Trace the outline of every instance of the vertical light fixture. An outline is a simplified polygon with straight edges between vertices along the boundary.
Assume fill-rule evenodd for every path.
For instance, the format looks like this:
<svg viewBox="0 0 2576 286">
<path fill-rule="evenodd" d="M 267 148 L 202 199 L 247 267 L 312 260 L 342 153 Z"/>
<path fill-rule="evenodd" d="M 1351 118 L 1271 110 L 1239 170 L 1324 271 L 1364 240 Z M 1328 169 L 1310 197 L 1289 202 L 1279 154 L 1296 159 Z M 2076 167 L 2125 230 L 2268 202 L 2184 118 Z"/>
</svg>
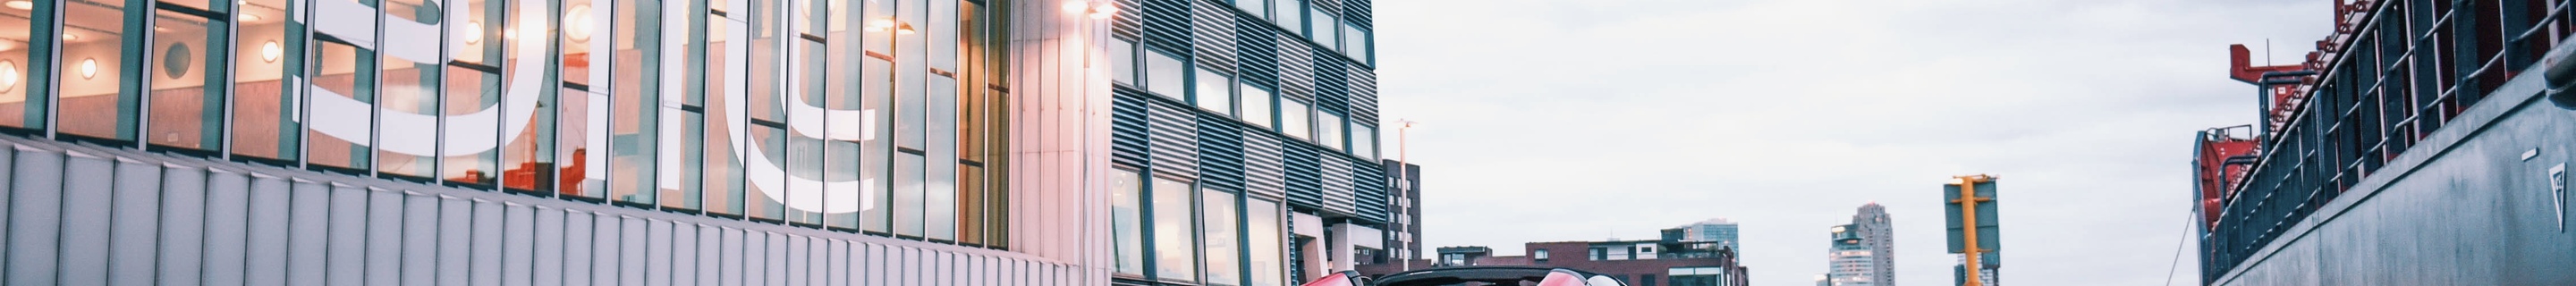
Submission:
<svg viewBox="0 0 2576 286">
<path fill-rule="evenodd" d="M 566 36 L 575 41 L 586 42 L 590 37 L 594 29 L 593 18 L 590 5 L 584 4 L 578 4 L 566 10 L 564 18 Z"/>
<path fill-rule="evenodd" d="M 16 63 L 13 61 L 0 60 L 0 92 L 4 92 L 13 91 L 16 86 L 21 80 L 21 75 Z"/>
</svg>

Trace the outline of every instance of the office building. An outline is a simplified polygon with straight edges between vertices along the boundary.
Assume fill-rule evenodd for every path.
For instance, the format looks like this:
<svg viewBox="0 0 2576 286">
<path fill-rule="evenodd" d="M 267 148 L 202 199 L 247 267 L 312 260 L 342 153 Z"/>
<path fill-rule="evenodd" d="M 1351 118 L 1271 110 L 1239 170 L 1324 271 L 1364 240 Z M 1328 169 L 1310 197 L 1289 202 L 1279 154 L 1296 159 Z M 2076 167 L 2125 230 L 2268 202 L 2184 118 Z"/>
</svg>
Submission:
<svg viewBox="0 0 2576 286">
<path fill-rule="evenodd" d="M 2332 27 L 2305 57 L 2289 65 L 2257 66 L 2249 49 L 2233 46 L 2229 77 L 2254 85 L 2256 108 L 2249 127 L 2197 134 L 2196 190 L 2189 190 L 2200 215 L 2198 246 L 2203 285 L 2347 285 L 2368 283 L 2486 285 L 2576 285 L 2561 265 L 2576 264 L 2576 252 L 2567 249 L 2565 192 L 2576 132 L 2576 94 L 2568 91 L 2576 46 L 2568 43 L 2576 33 L 2567 1 L 2491 0 L 2487 1 L 2340 1 L 2314 7 Z"/>
<path fill-rule="evenodd" d="M 1882 258 L 1876 256 L 1870 245 L 1862 235 L 1863 231 L 1855 225 L 1841 225 L 1830 228 L 1831 237 L 1828 258 L 1829 266 L 1826 279 L 1831 285 L 1844 286 L 1865 286 L 1878 285 L 1877 266 Z"/>
<path fill-rule="evenodd" d="M 1665 239 L 1692 242 L 1716 242 L 1720 245 L 1732 249 L 1740 249 L 1738 235 L 1739 224 L 1724 218 L 1715 218 L 1709 220 L 1698 222 L 1670 229 L 1663 230 Z"/>
<path fill-rule="evenodd" d="M 0 123 L 6 195 L 0 285 L 196 284 L 301 285 L 784 284 L 891 285 L 1284 285 L 1350 264 L 1358 254 L 1383 243 L 1387 193 L 1378 171 L 1369 0 L 1093 1 L 933 0 L 579 0 L 143 1 L 25 0 L 0 7 Z"/>
<path fill-rule="evenodd" d="M 1999 286 L 2001 258 L 2000 252 L 1987 252 L 1981 254 L 1979 271 L 1978 280 L 1985 286 Z M 1965 255 L 1955 255 L 1957 262 L 1953 267 L 1953 277 L 1954 285 L 1967 285 L 1968 274 L 1964 272 L 1968 269 Z"/>
</svg>

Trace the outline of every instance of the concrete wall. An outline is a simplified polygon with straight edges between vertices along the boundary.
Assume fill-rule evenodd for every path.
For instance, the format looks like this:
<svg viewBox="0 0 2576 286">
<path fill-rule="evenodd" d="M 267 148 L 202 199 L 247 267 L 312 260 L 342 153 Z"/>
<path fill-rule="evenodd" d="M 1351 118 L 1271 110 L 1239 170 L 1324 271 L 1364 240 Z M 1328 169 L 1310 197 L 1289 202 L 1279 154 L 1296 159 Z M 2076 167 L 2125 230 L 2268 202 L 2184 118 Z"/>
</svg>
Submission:
<svg viewBox="0 0 2576 286">
<path fill-rule="evenodd" d="M 2525 76 L 2513 80 L 2388 165 L 2289 230 L 2284 236 L 2217 281 L 2221 285 L 2576 285 L 2576 251 L 2576 235 L 2562 227 L 2563 199 L 2553 195 L 2547 172 L 2551 167 L 2576 162 L 2576 112 L 2540 98 L 2544 86 L 2540 76 Z M 2537 152 L 2526 160 L 2525 152 Z"/>
</svg>

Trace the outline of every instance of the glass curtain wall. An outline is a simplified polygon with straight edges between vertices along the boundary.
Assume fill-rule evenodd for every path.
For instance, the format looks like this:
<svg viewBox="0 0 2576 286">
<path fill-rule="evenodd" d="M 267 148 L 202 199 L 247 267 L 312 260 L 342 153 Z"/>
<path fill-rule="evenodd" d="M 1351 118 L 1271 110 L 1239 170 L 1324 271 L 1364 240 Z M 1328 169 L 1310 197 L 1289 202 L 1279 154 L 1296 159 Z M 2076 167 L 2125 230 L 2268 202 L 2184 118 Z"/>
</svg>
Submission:
<svg viewBox="0 0 2576 286">
<path fill-rule="evenodd" d="M 67 0 L 0 2 L 0 43 L 0 132 L 45 135 L 173 153 L 495 191 L 985 247 L 1007 247 L 1006 185 L 1000 184 L 1007 96 L 1001 85 L 1006 52 L 1000 0 Z"/>
</svg>

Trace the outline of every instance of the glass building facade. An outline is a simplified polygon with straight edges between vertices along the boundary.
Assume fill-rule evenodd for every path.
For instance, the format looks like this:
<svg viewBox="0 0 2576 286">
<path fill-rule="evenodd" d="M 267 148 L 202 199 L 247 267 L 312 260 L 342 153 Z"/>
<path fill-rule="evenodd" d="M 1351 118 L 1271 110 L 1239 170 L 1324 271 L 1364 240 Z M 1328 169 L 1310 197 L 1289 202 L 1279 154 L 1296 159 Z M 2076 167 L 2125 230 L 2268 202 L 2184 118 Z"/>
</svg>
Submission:
<svg viewBox="0 0 2576 286">
<path fill-rule="evenodd" d="M 1374 172 L 1377 130 L 1368 0 L 1219 0 L 1029 1 L 1007 0 L 306 0 L 171 1 L 0 0 L 0 118 L 18 170 L 61 169 L 9 178 L 7 281 L 87 281 L 69 274 L 86 264 L 73 238 L 78 204 L 142 211 L 123 191 L 87 202 L 74 183 L 95 179 L 120 189 L 143 182 L 239 177 L 240 184 L 152 185 L 152 199 L 239 197 L 243 245 L 264 244 L 256 230 L 276 223 L 282 240 L 301 238 L 302 221 L 322 221 L 316 238 L 336 239 L 337 229 L 413 219 L 462 219 L 467 265 L 482 265 L 473 247 L 496 242 L 505 254 L 579 248 L 576 240 L 636 236 L 642 246 L 705 229 L 724 251 L 702 251 L 709 259 L 847 261 L 847 265 L 952 263 L 960 278 L 1038 269 L 1048 281 L 1284 286 L 1332 268 L 1347 269 L 1356 233 L 1389 220 L 1381 203 L 1386 183 Z M 413 235 L 439 238 L 450 229 L 426 227 L 385 237 L 360 235 L 357 246 L 318 244 L 327 266 L 280 265 L 275 281 L 245 269 L 246 283 L 342 279 L 338 255 L 379 258 L 364 246 Z M 607 222 L 612 213 L 639 220 L 634 233 L 585 231 L 580 239 L 550 230 Z M 550 281 L 505 260 L 489 282 Z M 192 209 L 155 201 L 163 216 L 225 218 L 222 208 Z M 946 282 L 940 275 L 831 280 L 893 285 Z M 128 161 L 193 162 L 145 175 L 127 172 Z M 180 221 L 127 221 L 111 214 L 101 225 L 166 229 Z M 19 256 L 21 246 L 65 250 L 50 257 Z M 93 157 L 109 162 L 104 175 L 75 167 Z M 151 241 L 174 241 L 203 232 L 157 233 Z M 416 201 L 429 212 L 381 214 Z M 275 255 L 302 255 L 297 245 L 278 245 Z M 215 175 L 177 179 L 171 169 Z M 482 266 L 457 266 L 475 280 Z M 244 258 L 272 254 L 248 246 Z M 553 265 L 540 253 L 528 266 Z M 443 212 L 457 198 L 463 212 Z"/>
</svg>

